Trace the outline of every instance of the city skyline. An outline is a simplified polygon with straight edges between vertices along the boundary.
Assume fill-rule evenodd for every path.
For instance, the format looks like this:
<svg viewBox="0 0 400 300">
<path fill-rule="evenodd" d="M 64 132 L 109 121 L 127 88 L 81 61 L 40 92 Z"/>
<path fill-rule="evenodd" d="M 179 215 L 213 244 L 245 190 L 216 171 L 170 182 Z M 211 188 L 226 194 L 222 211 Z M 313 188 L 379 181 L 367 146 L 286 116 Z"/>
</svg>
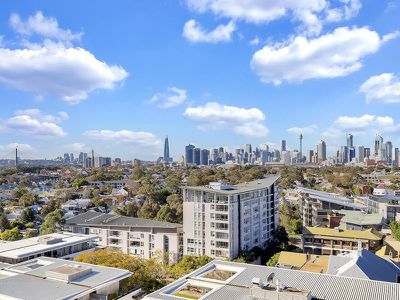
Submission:
<svg viewBox="0 0 400 300">
<path fill-rule="evenodd" d="M 373 141 L 377 132 L 396 147 L 400 145 L 399 95 L 400 85 L 400 61 L 393 59 L 399 51 L 400 7 L 392 1 L 367 2 L 355 1 L 323 1 L 323 7 L 304 7 L 302 11 L 309 13 L 313 22 L 301 17 L 299 8 L 281 3 L 283 13 L 274 13 L 267 5 L 252 4 L 261 14 L 257 17 L 247 14 L 245 8 L 233 16 L 230 4 L 222 8 L 205 4 L 214 1 L 180 1 L 152 4 L 146 1 L 98 3 L 95 11 L 89 3 L 38 1 L 34 3 L 3 2 L 0 17 L 3 26 L 0 35 L 0 58 L 8 64 L 0 64 L 0 92 L 6 104 L 0 115 L 0 158 L 10 158 L 16 147 L 29 158 L 54 158 L 65 153 L 90 152 L 92 148 L 105 157 L 120 157 L 125 160 L 139 159 L 155 160 L 163 155 L 163 139 L 169 135 L 169 155 L 178 162 L 185 146 L 191 143 L 203 149 L 222 147 L 232 150 L 250 144 L 257 146 L 269 143 L 279 150 L 281 139 L 287 140 L 288 149 L 299 148 L 299 135 L 304 134 L 302 150 L 304 156 L 323 139 L 327 145 L 327 156 L 332 156 L 345 142 L 346 134 L 353 133 L 355 146 L 361 145 L 373 149 Z M 108 14 L 120 16 L 111 23 L 103 16 Z M 295 48 L 305 55 L 298 58 Z"/>
</svg>

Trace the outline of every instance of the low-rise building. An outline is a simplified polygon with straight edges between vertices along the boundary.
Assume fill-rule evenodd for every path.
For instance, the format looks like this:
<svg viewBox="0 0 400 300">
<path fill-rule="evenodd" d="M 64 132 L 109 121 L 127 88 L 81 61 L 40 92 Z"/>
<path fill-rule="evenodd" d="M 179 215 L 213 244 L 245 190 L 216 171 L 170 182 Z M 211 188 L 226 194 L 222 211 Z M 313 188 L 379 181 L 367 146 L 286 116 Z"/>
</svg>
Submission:
<svg viewBox="0 0 400 300">
<path fill-rule="evenodd" d="M 359 241 L 361 244 L 362 248 L 372 251 L 376 251 L 382 244 L 382 237 L 379 233 L 372 230 L 366 230 L 362 231 L 354 230 L 342 230 L 338 228 L 304 227 L 302 237 L 302 248 L 304 253 L 308 253 L 320 255 L 336 255 L 345 252 L 357 250 Z"/>
<path fill-rule="evenodd" d="M 339 227 L 344 230 L 362 230 L 373 229 L 376 231 L 380 231 L 382 228 L 383 219 L 382 215 L 378 213 L 368 214 L 361 211 L 342 210 L 338 212 L 342 216 Z"/>
<path fill-rule="evenodd" d="M 126 270 L 70 261 L 55 258 L 41 257 L 10 266 L 2 265 L 0 268 L 0 299 L 15 300 L 46 300 L 63 299 L 86 300 L 107 300 L 109 295 L 118 295 L 119 291 L 120 281 L 132 275 L 132 273 Z"/>
<path fill-rule="evenodd" d="M 326 274 L 300 271 L 273 267 L 214 260 L 206 265 L 151 294 L 147 295 L 144 299 L 149 300 L 197 299 L 208 300 L 222 300 L 245 299 L 270 300 L 309 300 L 313 299 L 330 300 L 398 300 L 400 295 L 400 284 L 396 283 Z"/>
<path fill-rule="evenodd" d="M 95 234 L 99 236 L 98 245 L 102 247 L 112 247 L 120 250 L 128 254 L 148 259 L 152 258 L 158 255 L 172 263 L 176 263 L 182 257 L 182 225 L 173 223 L 145 219 L 108 214 L 91 211 L 67 219 L 64 226 L 64 229 L 74 233 L 87 234 Z"/>
<path fill-rule="evenodd" d="M 379 196 L 375 195 L 371 195 L 365 199 L 368 213 L 377 213 L 381 214 L 384 219 L 384 223 L 389 224 L 393 221 L 396 220 L 400 221 L 400 197 L 392 195 L 385 195 Z"/>
<path fill-rule="evenodd" d="M 1 241 L 0 246 L 0 262 L 10 263 L 13 264 L 25 261 L 34 258 L 42 256 L 53 257 L 62 257 L 90 249 L 94 248 L 98 237 L 97 235 L 85 235 L 66 232 L 62 232 L 60 233 L 55 233 L 9 242 Z"/>
</svg>

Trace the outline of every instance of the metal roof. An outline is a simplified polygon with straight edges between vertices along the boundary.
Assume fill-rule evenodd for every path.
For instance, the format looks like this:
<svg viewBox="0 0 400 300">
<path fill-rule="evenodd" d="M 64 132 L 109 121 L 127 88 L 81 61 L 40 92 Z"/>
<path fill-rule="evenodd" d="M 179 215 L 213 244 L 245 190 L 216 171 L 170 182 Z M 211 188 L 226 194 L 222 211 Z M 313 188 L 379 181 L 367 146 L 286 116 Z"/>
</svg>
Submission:
<svg viewBox="0 0 400 300">
<path fill-rule="evenodd" d="M 312 298 L 328 300 L 400 300 L 400 284 L 356 278 L 293 270 L 224 261 L 213 261 L 208 264 L 198 269 L 190 274 L 151 294 L 144 298 L 148 300 L 163 299 L 167 300 L 180 299 L 172 295 L 174 291 L 189 282 L 193 285 L 206 282 L 216 285 L 211 292 L 202 298 L 206 300 L 228 300 L 239 299 L 243 300 L 247 299 L 257 300 L 249 296 L 253 278 L 260 278 L 265 281 L 273 272 L 283 286 L 295 288 L 311 292 Z M 219 265 L 240 269 L 237 274 L 225 282 L 213 280 L 209 280 L 199 275 Z"/>
</svg>

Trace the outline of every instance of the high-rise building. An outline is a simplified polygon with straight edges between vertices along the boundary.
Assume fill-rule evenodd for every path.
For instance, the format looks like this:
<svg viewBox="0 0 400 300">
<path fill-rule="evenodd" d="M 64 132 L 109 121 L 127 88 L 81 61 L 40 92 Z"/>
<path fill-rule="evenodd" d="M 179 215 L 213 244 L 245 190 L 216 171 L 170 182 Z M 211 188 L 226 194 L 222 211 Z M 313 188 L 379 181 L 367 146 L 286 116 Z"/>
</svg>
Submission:
<svg viewBox="0 0 400 300">
<path fill-rule="evenodd" d="M 364 156 L 365 158 L 369 158 L 371 154 L 370 152 L 370 148 L 364 148 Z"/>
<path fill-rule="evenodd" d="M 377 156 L 380 154 L 383 143 L 383 138 L 379 135 L 377 134 L 375 138 L 375 144 L 374 151 L 375 149 L 374 155 Z"/>
<path fill-rule="evenodd" d="M 255 247 L 265 248 L 273 238 L 274 231 L 279 222 L 278 213 L 279 197 L 279 191 L 277 183 L 279 176 L 273 175 L 262 179 L 232 186 L 228 186 L 219 182 L 213 182 L 206 186 L 193 187 L 189 186 L 183 188 L 183 247 L 184 255 L 205 255 L 215 258 L 236 258 L 241 251 L 247 251 Z"/>
<path fill-rule="evenodd" d="M 215 164 L 217 164 L 219 160 L 219 156 L 218 149 L 214 148 L 212 150 L 211 148 L 210 157 L 210 163 Z"/>
<path fill-rule="evenodd" d="M 307 157 L 307 161 L 308 163 L 312 163 L 314 162 L 313 160 L 314 156 L 314 152 L 313 150 L 309 150 L 308 153 Z"/>
<path fill-rule="evenodd" d="M 193 155 L 193 150 L 195 147 L 195 146 L 190 144 L 185 147 L 185 163 L 188 164 L 192 164 L 194 162 Z"/>
<path fill-rule="evenodd" d="M 246 144 L 246 145 L 245 149 L 246 153 L 251 154 L 252 152 L 252 145 L 250 144 Z"/>
<path fill-rule="evenodd" d="M 392 166 L 394 167 L 398 167 L 400 166 L 399 155 L 399 148 L 393 148 L 392 153 Z"/>
<path fill-rule="evenodd" d="M 364 146 L 358 146 L 357 158 L 358 162 L 363 162 L 365 157 L 365 150 Z"/>
<path fill-rule="evenodd" d="M 347 157 L 347 162 L 351 162 L 353 157 L 355 157 L 351 155 L 354 153 L 355 153 L 354 148 L 354 138 L 352 134 L 351 133 L 347 134 L 347 150 L 348 148 Z"/>
<path fill-rule="evenodd" d="M 302 162 L 303 158 L 303 154 L 302 150 L 303 146 L 303 134 L 301 133 L 299 137 L 300 146 L 299 150 L 300 162 Z"/>
<path fill-rule="evenodd" d="M 326 160 L 327 156 L 326 155 L 326 145 L 325 141 L 321 140 L 319 144 L 318 143 L 318 149 L 317 153 L 318 157 L 318 163 L 320 163 Z"/>
<path fill-rule="evenodd" d="M 168 135 L 165 139 L 164 146 L 164 154 L 163 159 L 164 163 L 169 163 L 173 160 L 170 157 L 169 148 L 169 144 Z"/>
<path fill-rule="evenodd" d="M 392 153 L 393 149 L 392 142 L 390 141 L 386 141 L 383 146 L 385 154 L 386 155 L 381 158 L 386 161 L 390 164 L 392 163 Z"/>
<path fill-rule="evenodd" d="M 194 148 L 193 151 L 193 163 L 197 165 L 200 165 L 200 160 L 201 154 L 200 156 L 201 150 L 200 148 Z"/>
<path fill-rule="evenodd" d="M 284 151 L 286 151 L 286 140 L 282 140 L 281 143 L 281 153 Z"/>
<path fill-rule="evenodd" d="M 200 155 L 200 165 L 209 165 L 209 150 L 205 149 L 202 149 Z"/>
</svg>

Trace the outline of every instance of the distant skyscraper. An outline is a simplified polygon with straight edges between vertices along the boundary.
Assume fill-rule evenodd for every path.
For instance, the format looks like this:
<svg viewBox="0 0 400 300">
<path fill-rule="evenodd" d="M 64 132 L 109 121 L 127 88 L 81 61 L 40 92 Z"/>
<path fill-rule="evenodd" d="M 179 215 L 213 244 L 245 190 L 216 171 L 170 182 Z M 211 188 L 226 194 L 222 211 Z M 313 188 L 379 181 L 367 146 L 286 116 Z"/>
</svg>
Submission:
<svg viewBox="0 0 400 300">
<path fill-rule="evenodd" d="M 168 135 L 165 139 L 164 146 L 164 154 L 163 159 L 164 163 L 168 163 L 172 161 L 171 160 L 169 152 L 169 144 Z"/>
<path fill-rule="evenodd" d="M 392 153 L 393 149 L 392 142 L 390 141 L 388 141 L 384 143 L 385 152 L 385 156 L 381 158 L 387 161 L 390 165 L 392 162 Z"/>
<path fill-rule="evenodd" d="M 303 147 L 303 135 L 301 132 L 299 139 L 300 143 L 300 147 L 299 151 L 300 161 L 304 160 L 303 159 L 302 149 Z"/>
<path fill-rule="evenodd" d="M 284 151 L 286 151 L 286 140 L 282 140 L 281 143 L 281 153 Z"/>
<path fill-rule="evenodd" d="M 379 135 L 377 134 L 375 138 L 375 144 L 374 151 L 375 149 L 374 155 L 377 156 L 379 155 L 377 154 L 380 154 L 383 143 L 383 138 Z"/>
<path fill-rule="evenodd" d="M 314 153 L 314 151 L 313 150 L 309 150 L 307 158 L 307 162 L 309 163 L 313 163 Z"/>
<path fill-rule="evenodd" d="M 364 146 L 358 146 L 358 150 L 357 157 L 358 162 L 363 162 L 365 157 L 364 154 L 365 156 L 365 150 Z"/>
<path fill-rule="evenodd" d="M 200 153 L 200 165 L 208 165 L 209 163 L 209 150 L 205 149 L 202 149 Z"/>
<path fill-rule="evenodd" d="M 197 165 L 200 165 L 201 149 L 199 148 L 194 148 L 193 151 L 193 163 Z"/>
<path fill-rule="evenodd" d="M 321 140 L 319 144 L 318 145 L 318 152 L 317 150 L 318 157 L 318 163 L 319 163 L 326 160 L 327 156 L 326 155 L 326 145 L 325 141 Z"/>
<path fill-rule="evenodd" d="M 245 151 L 249 154 L 253 153 L 252 152 L 252 148 L 251 144 L 246 144 Z"/>
<path fill-rule="evenodd" d="M 370 148 L 364 148 L 364 156 L 365 158 L 369 158 L 371 154 L 370 151 L 371 151 Z"/>
<path fill-rule="evenodd" d="M 393 148 L 392 153 L 392 166 L 395 167 L 399 167 L 400 163 L 399 158 L 399 148 Z"/>
<path fill-rule="evenodd" d="M 354 138 L 352 134 L 351 133 L 347 135 L 347 162 L 351 162 L 352 159 L 355 155 L 354 142 Z"/>
<path fill-rule="evenodd" d="M 192 164 L 194 162 L 193 157 L 193 150 L 195 147 L 195 146 L 190 144 L 185 147 L 185 163 L 188 164 Z"/>
</svg>

